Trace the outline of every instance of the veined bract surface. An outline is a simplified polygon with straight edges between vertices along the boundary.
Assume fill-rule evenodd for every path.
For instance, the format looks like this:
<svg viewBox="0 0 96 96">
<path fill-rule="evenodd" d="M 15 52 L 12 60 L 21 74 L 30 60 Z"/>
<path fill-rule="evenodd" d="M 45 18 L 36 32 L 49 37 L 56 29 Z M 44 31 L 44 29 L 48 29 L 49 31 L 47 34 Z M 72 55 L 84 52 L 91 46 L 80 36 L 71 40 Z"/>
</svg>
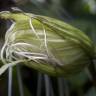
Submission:
<svg viewBox="0 0 96 96">
<path fill-rule="evenodd" d="M 10 63 L 15 62 L 19 60 L 24 61 L 22 64 L 26 64 L 25 65 L 35 69 L 44 73 L 46 73 L 55 76 L 61 76 L 61 75 L 65 76 L 65 77 L 76 73 L 81 71 L 82 70 L 91 63 L 94 56 L 95 55 L 93 42 L 82 32 L 79 30 L 61 21 L 51 18 L 43 16 L 31 14 L 30 13 L 14 12 L 5 11 L 0 13 L 0 17 L 3 18 L 8 19 L 13 21 L 13 23 L 6 33 L 5 39 L 5 43 L 1 51 L 1 58 L 4 63 Z"/>
</svg>

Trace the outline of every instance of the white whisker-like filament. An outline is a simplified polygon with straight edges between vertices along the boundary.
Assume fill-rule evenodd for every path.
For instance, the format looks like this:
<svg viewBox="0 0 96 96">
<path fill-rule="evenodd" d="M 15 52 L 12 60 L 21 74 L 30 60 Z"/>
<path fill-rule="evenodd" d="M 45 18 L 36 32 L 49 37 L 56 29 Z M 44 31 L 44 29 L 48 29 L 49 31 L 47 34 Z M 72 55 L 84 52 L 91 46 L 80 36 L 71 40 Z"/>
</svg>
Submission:
<svg viewBox="0 0 96 96">
<path fill-rule="evenodd" d="M 10 35 L 10 34 L 14 27 L 16 23 L 13 21 L 12 20 L 12 25 L 10 27 L 7 31 L 5 36 L 5 40 L 7 38 L 8 39 Z"/>
<path fill-rule="evenodd" d="M 10 47 L 13 47 L 10 49 L 15 48 L 19 51 L 22 51 L 17 47 L 20 46 L 23 48 L 23 46 L 33 48 L 40 50 L 38 49 L 40 48 L 32 44 L 21 42 L 17 43 L 15 43 L 10 45 Z"/>
<path fill-rule="evenodd" d="M 21 62 L 25 62 L 25 60 L 19 60 L 17 61 L 12 61 L 11 63 L 7 63 L 0 68 L 0 75 L 1 75 L 10 67 L 14 66 L 19 63 Z"/>
<path fill-rule="evenodd" d="M 33 33 L 34 33 L 39 40 L 40 40 L 39 36 L 35 30 L 32 23 L 32 18 L 30 18 L 29 21 L 29 23 Z"/>
<path fill-rule="evenodd" d="M 42 41 L 38 34 L 35 30 L 32 23 L 32 19 L 35 19 L 31 17 L 29 20 L 30 28 L 31 26 L 32 31 L 40 42 L 41 43 L 40 46 L 42 45 Z M 41 49 L 41 48 L 40 47 L 40 49 Z"/>
<path fill-rule="evenodd" d="M 7 13 L 11 13 L 8 11 L 1 11 L 0 14 Z"/>
<path fill-rule="evenodd" d="M 35 53 L 23 52 L 13 52 L 19 55 L 23 56 L 29 59 L 34 61 L 36 58 L 37 60 L 40 59 L 44 60 L 48 59 L 48 56 L 40 53 Z M 28 55 L 28 53 L 29 53 L 29 54 Z"/>
<path fill-rule="evenodd" d="M 48 51 L 47 41 L 47 37 L 45 29 L 43 24 L 41 25 L 43 26 L 44 38 L 45 47 L 48 55 L 49 52 Z"/>
<path fill-rule="evenodd" d="M 17 43 L 11 44 L 12 48 L 14 46 L 22 45 L 32 47 L 35 47 L 36 48 L 35 44 L 34 46 L 32 44 L 21 42 Z"/>
<path fill-rule="evenodd" d="M 6 59 L 8 60 L 9 55 L 10 55 L 12 50 L 10 50 L 10 46 L 6 45 L 9 47 L 6 47 L 5 54 L 6 52 Z"/>
<path fill-rule="evenodd" d="M 31 55 L 35 55 L 44 56 L 48 56 L 46 55 L 41 53 L 29 52 L 16 52 L 18 54 L 22 54 Z"/>
<path fill-rule="evenodd" d="M 6 38 L 5 41 L 5 42 L 1 50 L 0 56 L 3 63 L 6 64 L 6 60 L 4 58 L 4 54 L 6 47 L 8 44 L 9 32 L 11 32 L 14 27 L 16 23 L 14 22 L 13 22 L 10 28 L 7 30 L 5 38 Z"/>
<path fill-rule="evenodd" d="M 6 64 L 6 62 L 4 58 L 4 54 L 7 43 L 6 41 L 5 44 L 3 46 L 1 50 L 0 56 L 3 63 Z"/>
</svg>

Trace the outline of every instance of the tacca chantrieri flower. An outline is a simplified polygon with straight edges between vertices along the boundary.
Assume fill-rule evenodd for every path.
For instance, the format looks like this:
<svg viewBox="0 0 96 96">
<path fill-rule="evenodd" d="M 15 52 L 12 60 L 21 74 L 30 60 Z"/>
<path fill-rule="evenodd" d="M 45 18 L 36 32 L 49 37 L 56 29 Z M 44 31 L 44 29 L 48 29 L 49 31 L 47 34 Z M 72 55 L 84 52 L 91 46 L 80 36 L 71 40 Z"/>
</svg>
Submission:
<svg viewBox="0 0 96 96">
<path fill-rule="evenodd" d="M 5 43 L 1 51 L 1 58 L 4 63 L 11 66 L 18 63 L 23 64 L 30 67 L 42 72 L 45 73 L 55 76 L 61 76 L 59 75 L 68 76 L 81 71 L 82 70 L 91 63 L 91 61 L 94 57 L 95 52 L 94 51 L 94 47 L 93 43 L 84 33 L 77 29 L 61 21 L 51 18 L 43 16 L 31 14 L 29 13 L 3 11 L 3 12 L 0 13 L 0 17 L 6 19 L 8 19 L 12 21 L 12 23 L 11 27 L 7 30 L 5 38 Z"/>
</svg>

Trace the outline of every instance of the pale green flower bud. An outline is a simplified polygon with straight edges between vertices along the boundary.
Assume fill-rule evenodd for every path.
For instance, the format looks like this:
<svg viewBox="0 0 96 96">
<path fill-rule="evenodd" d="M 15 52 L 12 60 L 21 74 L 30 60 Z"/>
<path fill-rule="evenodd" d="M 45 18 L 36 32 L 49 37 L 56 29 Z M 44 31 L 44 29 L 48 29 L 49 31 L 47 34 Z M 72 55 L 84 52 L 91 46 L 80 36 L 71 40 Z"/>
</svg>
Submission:
<svg viewBox="0 0 96 96">
<path fill-rule="evenodd" d="M 25 60 L 24 63 L 26 66 L 30 66 L 29 67 L 54 76 L 61 76 L 59 75 L 68 76 L 77 73 L 81 71 L 91 63 L 95 55 L 93 42 L 82 32 L 78 29 L 75 28 L 70 25 L 58 20 L 51 18 L 43 16 L 35 15 L 27 13 L 16 13 L 6 12 L 2 14 L 8 14 L 5 16 L 6 15 L 2 15 L 3 18 L 10 19 L 14 21 L 14 22 L 10 28 L 7 32 L 5 38 L 5 43 L 1 51 L 1 57 L 2 61 L 7 62 L 11 62 L 21 60 Z M 6 16 L 8 15 L 9 17 Z M 5 53 L 5 57 L 4 55 Z"/>
</svg>

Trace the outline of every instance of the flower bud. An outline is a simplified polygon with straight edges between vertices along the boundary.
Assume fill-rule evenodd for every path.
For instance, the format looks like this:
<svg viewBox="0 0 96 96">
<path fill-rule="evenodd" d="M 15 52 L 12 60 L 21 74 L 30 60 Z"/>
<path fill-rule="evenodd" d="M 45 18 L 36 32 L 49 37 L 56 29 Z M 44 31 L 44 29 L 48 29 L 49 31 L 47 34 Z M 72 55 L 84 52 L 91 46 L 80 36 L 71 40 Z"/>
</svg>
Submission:
<svg viewBox="0 0 96 96">
<path fill-rule="evenodd" d="M 19 60 L 26 60 L 26 62 L 24 62 L 24 65 L 29 66 L 29 67 L 48 74 L 55 76 L 61 76 L 61 75 L 66 77 L 67 76 L 75 74 L 81 71 L 87 66 L 89 65 L 94 57 L 95 52 L 94 51 L 94 46 L 92 41 L 84 33 L 70 25 L 61 21 L 51 18 L 43 16 L 35 15 L 27 13 L 9 13 L 14 17 L 10 18 L 15 20 L 15 23 L 12 24 L 10 28 L 7 32 L 5 38 L 5 44 L 1 53 L 1 57 L 7 61 L 7 62 L 11 62 Z M 4 53 L 7 56 L 3 56 Z"/>
</svg>

